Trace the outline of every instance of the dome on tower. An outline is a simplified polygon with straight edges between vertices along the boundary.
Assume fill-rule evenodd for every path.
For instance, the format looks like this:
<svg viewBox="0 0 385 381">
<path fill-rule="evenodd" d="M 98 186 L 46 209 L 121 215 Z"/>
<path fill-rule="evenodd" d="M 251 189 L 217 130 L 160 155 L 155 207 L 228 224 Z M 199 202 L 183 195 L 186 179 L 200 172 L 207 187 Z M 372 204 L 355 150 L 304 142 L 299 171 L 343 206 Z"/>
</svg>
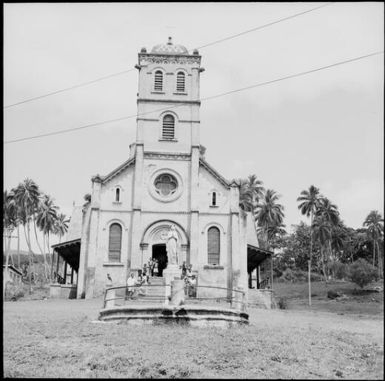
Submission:
<svg viewBox="0 0 385 381">
<path fill-rule="evenodd" d="M 160 54 L 169 54 L 173 55 L 178 54 L 188 54 L 188 50 L 182 45 L 175 45 L 172 43 L 172 39 L 170 36 L 166 44 L 160 44 L 156 45 L 152 48 L 151 53 Z"/>
</svg>

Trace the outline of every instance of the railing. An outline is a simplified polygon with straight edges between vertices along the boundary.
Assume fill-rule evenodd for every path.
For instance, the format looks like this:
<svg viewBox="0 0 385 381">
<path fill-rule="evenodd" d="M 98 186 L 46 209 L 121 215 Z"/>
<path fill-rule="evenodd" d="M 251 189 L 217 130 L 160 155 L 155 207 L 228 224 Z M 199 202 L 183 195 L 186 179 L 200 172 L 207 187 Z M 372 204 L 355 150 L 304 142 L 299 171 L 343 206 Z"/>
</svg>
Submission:
<svg viewBox="0 0 385 381">
<path fill-rule="evenodd" d="M 128 286 L 121 286 L 109 287 L 105 289 L 104 295 L 104 299 L 103 308 L 106 308 L 107 302 L 111 302 L 114 301 L 113 305 L 116 305 L 115 301 L 119 300 L 126 304 L 126 302 L 131 301 L 144 300 L 150 302 L 156 301 L 160 303 L 161 299 L 163 303 L 166 298 L 166 286 L 162 285 L 152 284 L 142 285 L 138 285 Z M 161 288 L 163 292 L 159 294 L 149 294 L 149 290 L 152 288 Z M 120 295 L 117 295 L 117 291 L 120 291 Z"/>
<path fill-rule="evenodd" d="M 259 288 L 262 289 L 270 288 L 270 280 L 271 279 L 267 278 L 263 280 L 259 283 Z"/>
<path fill-rule="evenodd" d="M 121 286 L 110 287 L 105 289 L 103 305 L 103 308 L 123 305 L 137 301 L 145 301 L 151 304 L 165 303 L 171 300 L 171 295 L 166 295 L 168 285 L 156 285 L 148 284 L 146 285 Z M 247 306 L 245 292 L 241 290 L 213 286 L 185 285 L 184 290 L 184 298 L 185 304 L 197 304 L 215 306 L 219 304 L 224 304 L 230 308 L 245 311 Z M 149 293 L 152 287 L 162 288 L 162 294 L 157 294 Z M 124 302 L 118 304 L 117 305 L 116 301 Z"/>
<path fill-rule="evenodd" d="M 57 283 L 61 284 L 65 284 L 65 279 L 59 274 L 55 272 L 54 273 L 54 278 L 57 282 Z"/>
<path fill-rule="evenodd" d="M 240 310 L 245 311 L 247 305 L 245 292 L 241 290 L 222 287 L 212 286 L 207 286 L 195 285 L 191 286 L 187 285 L 187 288 L 185 285 L 185 299 L 187 303 L 196 304 L 214 305 L 223 304 L 232 309 L 236 308 Z"/>
</svg>

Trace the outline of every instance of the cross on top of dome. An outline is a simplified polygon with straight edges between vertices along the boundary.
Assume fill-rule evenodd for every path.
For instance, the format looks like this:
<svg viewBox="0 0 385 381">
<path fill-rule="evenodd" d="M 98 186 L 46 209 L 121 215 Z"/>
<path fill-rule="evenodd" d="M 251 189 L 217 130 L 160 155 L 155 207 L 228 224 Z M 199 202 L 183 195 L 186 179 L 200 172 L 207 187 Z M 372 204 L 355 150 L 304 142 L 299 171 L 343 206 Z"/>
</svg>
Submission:
<svg viewBox="0 0 385 381">
<path fill-rule="evenodd" d="M 165 44 L 160 44 L 156 45 L 152 48 L 151 53 L 162 54 L 169 54 L 173 55 L 184 54 L 188 54 L 188 50 L 182 45 L 174 45 L 172 41 L 172 37 L 169 37 L 167 43 Z"/>
</svg>

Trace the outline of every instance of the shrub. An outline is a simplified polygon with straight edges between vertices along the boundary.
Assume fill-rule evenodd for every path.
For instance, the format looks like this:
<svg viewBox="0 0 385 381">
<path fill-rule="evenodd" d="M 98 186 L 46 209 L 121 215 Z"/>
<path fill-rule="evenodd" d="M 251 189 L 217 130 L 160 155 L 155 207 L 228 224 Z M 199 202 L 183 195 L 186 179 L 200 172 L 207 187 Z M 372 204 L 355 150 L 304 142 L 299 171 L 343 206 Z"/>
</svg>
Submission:
<svg viewBox="0 0 385 381">
<path fill-rule="evenodd" d="M 373 281 L 377 279 L 377 273 L 376 268 L 364 259 L 360 258 L 349 266 L 348 274 L 351 281 L 355 283 L 362 288 Z"/>
<path fill-rule="evenodd" d="M 345 264 L 338 261 L 332 261 L 328 266 L 332 273 L 335 277 L 337 279 L 343 280 L 343 279 L 347 278 L 348 274 L 348 266 Z"/>
<path fill-rule="evenodd" d="M 16 301 L 25 295 L 25 292 L 23 284 L 16 284 L 9 282 L 6 286 L 5 296 L 5 300 L 8 301 Z"/>
<path fill-rule="evenodd" d="M 281 280 L 286 281 L 294 282 L 295 280 L 295 276 L 293 272 L 290 268 L 288 268 L 284 270 L 280 278 Z"/>
<path fill-rule="evenodd" d="M 277 302 L 277 305 L 279 309 L 287 309 L 288 307 L 288 305 L 287 298 L 283 297 L 280 297 Z"/>
<path fill-rule="evenodd" d="M 322 279 L 322 275 L 314 272 L 311 272 L 311 281 L 313 282 L 317 282 L 322 281 L 323 277 Z"/>
</svg>

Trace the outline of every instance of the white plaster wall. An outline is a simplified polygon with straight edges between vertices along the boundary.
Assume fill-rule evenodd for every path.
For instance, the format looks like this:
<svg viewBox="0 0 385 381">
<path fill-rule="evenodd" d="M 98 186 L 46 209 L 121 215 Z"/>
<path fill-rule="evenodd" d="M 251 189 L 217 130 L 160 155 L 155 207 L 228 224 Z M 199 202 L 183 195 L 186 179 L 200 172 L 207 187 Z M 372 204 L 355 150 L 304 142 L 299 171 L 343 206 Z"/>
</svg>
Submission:
<svg viewBox="0 0 385 381">
<path fill-rule="evenodd" d="M 145 98 L 165 99 L 163 98 L 171 99 L 186 100 L 196 99 L 197 95 L 194 88 L 198 85 L 194 78 L 194 70 L 199 67 L 198 63 L 191 64 L 171 63 L 148 63 L 144 57 L 141 61 L 144 66 L 140 72 L 139 77 L 139 96 Z M 178 93 L 176 90 L 177 72 L 182 70 L 185 74 L 185 89 L 184 93 Z M 154 91 L 154 77 L 157 70 L 163 71 L 163 88 L 161 92 Z"/>
<path fill-rule="evenodd" d="M 153 102 L 149 103 L 145 102 L 140 102 L 138 108 L 138 114 L 144 114 L 138 118 L 138 129 L 141 130 L 137 140 L 144 142 L 144 147 L 145 151 L 169 152 L 174 151 L 189 153 L 191 145 L 191 132 L 193 124 L 199 124 L 199 105 L 188 105 L 170 102 L 164 103 Z M 163 115 L 171 113 L 175 118 L 175 136 L 174 141 L 168 141 L 162 140 L 162 129 Z"/>
<path fill-rule="evenodd" d="M 127 262 L 129 251 L 131 220 L 131 212 L 113 212 L 101 210 L 99 217 L 98 236 L 95 263 L 95 294 L 97 295 L 101 293 L 105 285 L 107 278 L 107 273 L 110 274 L 115 284 L 125 284 L 127 271 Z M 122 239 L 121 260 L 119 264 L 115 263 L 109 263 L 108 258 L 109 234 L 109 226 L 113 223 L 119 223 L 122 227 Z"/>
<path fill-rule="evenodd" d="M 133 179 L 134 167 L 135 166 L 131 165 L 120 173 L 114 177 L 105 184 L 102 184 L 100 192 L 100 208 L 103 210 L 126 211 L 132 209 L 132 201 Z M 118 203 L 115 202 L 115 191 L 116 187 L 120 187 L 120 202 Z"/>
<path fill-rule="evenodd" d="M 209 213 L 230 213 L 230 190 L 228 189 L 208 172 L 208 171 L 200 165 L 199 172 L 199 188 L 198 192 L 199 202 L 199 208 L 200 212 Z M 211 206 L 211 192 L 216 190 L 217 196 L 217 206 L 215 207 Z"/>
<path fill-rule="evenodd" d="M 142 202 L 142 211 L 181 212 L 179 211 L 185 212 L 189 211 L 190 189 L 190 161 L 179 160 L 159 160 L 145 159 L 144 162 L 143 185 Z M 182 180 L 183 191 L 180 196 L 176 200 L 168 202 L 163 202 L 155 198 L 151 193 L 148 187 L 153 187 L 152 175 L 157 171 L 163 169 L 170 169 L 178 173 Z"/>
</svg>

